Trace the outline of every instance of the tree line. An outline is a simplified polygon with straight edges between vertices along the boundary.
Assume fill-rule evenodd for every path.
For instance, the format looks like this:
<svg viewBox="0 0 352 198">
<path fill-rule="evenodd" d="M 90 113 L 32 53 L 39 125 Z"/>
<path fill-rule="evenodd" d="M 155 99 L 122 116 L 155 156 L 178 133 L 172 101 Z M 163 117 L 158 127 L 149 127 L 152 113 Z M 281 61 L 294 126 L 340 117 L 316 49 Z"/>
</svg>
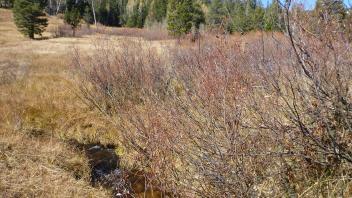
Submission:
<svg viewBox="0 0 352 198">
<path fill-rule="evenodd" d="M 109 26 L 124 27 L 133 27 L 142 28 L 150 24 L 157 23 L 162 23 L 166 24 L 168 31 L 175 36 L 180 36 L 191 32 L 198 33 L 202 23 L 209 30 L 222 31 L 228 33 L 238 32 L 243 33 L 250 31 L 260 30 L 269 31 L 280 31 L 284 30 L 284 19 L 279 1 L 275 0 L 267 6 L 263 6 L 262 1 L 256 0 L 136 0 L 132 1 L 124 0 L 0 0 L 1 7 L 14 7 L 15 21 L 21 31 L 27 31 L 26 35 L 32 38 L 32 34 L 40 34 L 42 29 L 45 28 L 47 22 L 44 13 L 51 15 L 64 14 L 65 22 L 72 26 L 73 31 L 83 21 L 89 24 L 94 24 L 98 23 Z M 314 17 L 326 17 L 331 15 L 338 16 L 342 20 L 349 17 L 348 10 L 342 0 L 318 0 L 314 11 L 306 11 L 302 9 L 303 12 L 311 12 Z M 33 17 L 23 17 L 29 15 Z"/>
</svg>

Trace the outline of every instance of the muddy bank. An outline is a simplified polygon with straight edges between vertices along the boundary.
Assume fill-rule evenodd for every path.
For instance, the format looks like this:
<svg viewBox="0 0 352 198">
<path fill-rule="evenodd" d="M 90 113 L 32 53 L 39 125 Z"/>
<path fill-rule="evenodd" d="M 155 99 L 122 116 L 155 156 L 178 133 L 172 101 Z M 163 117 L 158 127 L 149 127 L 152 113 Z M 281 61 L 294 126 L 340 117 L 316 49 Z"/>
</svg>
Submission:
<svg viewBox="0 0 352 198">
<path fill-rule="evenodd" d="M 70 144 L 74 146 L 85 153 L 89 161 L 89 165 L 91 170 L 91 184 L 94 186 L 100 185 L 106 188 L 111 189 L 113 193 L 113 197 L 146 197 L 148 198 L 171 197 L 168 193 L 163 193 L 158 187 L 151 184 L 148 179 L 145 172 L 137 170 L 123 170 L 120 166 L 120 157 L 116 154 L 114 145 L 103 145 L 99 143 L 85 144 L 78 143 L 78 142 L 70 139 Z"/>
</svg>

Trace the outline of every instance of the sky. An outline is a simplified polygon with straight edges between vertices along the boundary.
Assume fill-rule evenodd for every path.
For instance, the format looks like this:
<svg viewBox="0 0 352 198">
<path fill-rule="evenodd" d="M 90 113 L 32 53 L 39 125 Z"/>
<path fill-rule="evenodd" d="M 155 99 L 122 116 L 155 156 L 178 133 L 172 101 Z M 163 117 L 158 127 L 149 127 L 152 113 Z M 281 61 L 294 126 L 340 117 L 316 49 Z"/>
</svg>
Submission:
<svg viewBox="0 0 352 198">
<path fill-rule="evenodd" d="M 304 5 L 306 9 L 313 9 L 315 6 L 316 0 L 293 0 L 293 2 L 300 2 L 304 4 L 302 5 Z M 345 5 L 349 7 L 351 7 L 352 5 L 352 0 L 344 0 Z M 273 1 L 271 0 L 262 0 L 263 5 L 265 6 Z"/>
</svg>

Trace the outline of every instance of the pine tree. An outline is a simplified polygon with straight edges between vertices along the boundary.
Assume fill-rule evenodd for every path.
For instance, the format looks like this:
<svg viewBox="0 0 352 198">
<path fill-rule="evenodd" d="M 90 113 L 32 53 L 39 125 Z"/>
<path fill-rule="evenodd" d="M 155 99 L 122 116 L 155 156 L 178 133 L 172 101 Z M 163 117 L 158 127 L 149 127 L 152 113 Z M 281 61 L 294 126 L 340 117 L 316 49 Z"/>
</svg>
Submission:
<svg viewBox="0 0 352 198">
<path fill-rule="evenodd" d="M 209 8 L 208 19 L 207 23 L 211 26 L 217 28 L 221 28 L 219 27 L 224 26 L 225 19 L 227 14 L 224 5 L 221 0 L 212 0 Z"/>
<path fill-rule="evenodd" d="M 133 6 L 132 10 L 128 17 L 127 23 L 127 27 L 136 27 L 138 22 L 136 21 L 138 21 L 139 11 L 140 1 L 138 0 L 138 2 L 137 0 Z"/>
<path fill-rule="evenodd" d="M 145 23 L 146 18 L 148 14 L 149 4 L 148 2 L 140 1 L 136 1 L 128 18 L 127 22 L 127 26 L 130 27 L 134 27 L 143 28 Z"/>
<path fill-rule="evenodd" d="M 120 9 L 119 0 L 110 0 L 109 3 L 109 9 L 107 21 L 107 25 L 114 26 L 119 26 L 120 24 Z"/>
<path fill-rule="evenodd" d="M 249 15 L 251 22 L 252 26 L 251 29 L 254 30 L 263 30 L 264 28 L 264 19 L 265 11 L 260 1 L 258 1 L 255 6 L 254 11 L 253 9 L 250 17 Z"/>
<path fill-rule="evenodd" d="M 86 23 L 88 28 L 89 28 L 91 23 L 93 23 L 93 20 L 92 11 L 88 5 L 85 9 L 84 13 L 82 19 L 83 17 L 83 19 Z"/>
<path fill-rule="evenodd" d="M 122 26 L 126 24 L 128 20 L 128 15 L 127 8 L 128 0 L 120 0 L 118 1 L 119 7 L 119 24 L 120 22 L 119 26 Z"/>
<path fill-rule="evenodd" d="M 149 7 L 149 3 L 145 1 L 141 1 L 143 2 L 141 3 L 138 15 L 137 22 L 137 27 L 139 28 L 143 28 L 147 17 L 148 15 Z"/>
<path fill-rule="evenodd" d="M 193 4 L 193 10 L 192 17 L 193 25 L 195 29 L 196 32 L 198 33 L 201 24 L 205 23 L 205 16 L 200 4 L 201 3 L 195 2 Z"/>
<path fill-rule="evenodd" d="M 195 1 L 193 5 L 193 17 L 192 15 L 193 21 L 193 26 L 194 30 L 193 32 L 192 39 L 191 39 L 193 42 L 200 38 L 200 25 L 203 23 L 205 23 L 205 16 L 200 4 L 201 3 L 199 3 Z"/>
<path fill-rule="evenodd" d="M 166 0 L 154 0 L 152 3 L 150 10 L 149 17 L 148 19 L 151 21 L 161 22 L 166 18 L 167 12 L 167 7 L 168 1 Z"/>
<path fill-rule="evenodd" d="M 86 2 L 85 1 L 67 0 L 66 5 L 66 9 L 64 17 L 65 22 L 71 26 L 72 30 L 72 35 L 75 36 L 75 32 L 77 27 L 79 26 L 82 19 L 84 15 L 85 10 L 87 6 Z"/>
<path fill-rule="evenodd" d="M 178 2 L 177 0 L 169 0 L 167 12 L 167 28 L 170 33 L 174 35 L 181 34 L 181 33 L 177 31 L 177 14 L 176 10 Z"/>
<path fill-rule="evenodd" d="M 283 25 L 283 20 L 281 16 L 282 15 L 282 11 L 280 6 L 277 1 L 273 1 L 269 7 L 267 9 L 265 13 L 264 20 L 264 30 L 267 31 L 280 31 L 283 29 L 284 23 Z"/>
<path fill-rule="evenodd" d="M 234 2 L 232 16 L 232 26 L 231 30 L 237 32 L 243 33 L 247 31 L 248 31 L 249 28 L 248 27 L 249 25 L 245 15 L 246 9 L 246 5 L 240 0 L 238 0 Z"/>
<path fill-rule="evenodd" d="M 179 37 L 190 32 L 192 27 L 193 19 L 193 1 L 191 0 L 172 0 L 169 2 L 168 11 L 168 15 L 167 20 L 168 26 L 167 28 L 170 34 L 174 36 Z"/>
<path fill-rule="evenodd" d="M 44 8 L 42 2 L 34 0 L 16 0 L 14 4 L 14 8 L 13 10 L 15 23 L 20 32 L 32 39 L 34 39 L 34 35 L 37 34 L 41 36 L 42 33 L 45 29 L 48 24 L 43 11 Z"/>
<path fill-rule="evenodd" d="M 245 14 L 244 18 L 246 26 L 243 28 L 245 28 L 244 30 L 245 32 L 255 30 L 255 29 L 257 25 L 255 19 L 255 12 L 257 8 L 257 4 L 256 0 L 248 0 L 246 1 L 245 10 Z"/>
<path fill-rule="evenodd" d="M 257 1 L 255 0 L 246 0 L 246 16 L 250 16 L 254 9 L 255 10 L 257 6 Z"/>
<path fill-rule="evenodd" d="M 75 36 L 75 33 L 77 28 L 80 24 L 80 22 L 82 18 L 78 9 L 77 8 L 73 8 L 68 11 L 66 11 L 64 17 L 65 22 L 71 26 L 72 30 L 72 36 Z"/>
<path fill-rule="evenodd" d="M 230 31 L 234 31 L 242 33 L 255 30 L 263 30 L 265 25 L 265 9 L 262 4 L 261 1 L 257 0 L 234 0 L 227 2 L 227 3 L 228 10 L 233 10 L 230 13 L 232 17 L 231 27 Z"/>
</svg>

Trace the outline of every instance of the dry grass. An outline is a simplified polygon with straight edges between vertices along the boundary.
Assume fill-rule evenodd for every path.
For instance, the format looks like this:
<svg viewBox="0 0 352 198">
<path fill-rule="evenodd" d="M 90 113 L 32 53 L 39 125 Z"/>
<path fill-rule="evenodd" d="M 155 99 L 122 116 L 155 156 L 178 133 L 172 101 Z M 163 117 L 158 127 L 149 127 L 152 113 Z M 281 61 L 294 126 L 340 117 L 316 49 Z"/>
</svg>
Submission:
<svg viewBox="0 0 352 198">
<path fill-rule="evenodd" d="M 121 40 L 126 40 L 123 36 L 106 35 L 97 33 L 76 38 L 69 37 L 53 38 L 51 32 L 44 32 L 44 36 L 51 39 L 37 40 L 30 40 L 24 37 L 16 30 L 10 10 L 0 9 L 0 132 L 0 166 L 1 170 L 0 177 L 0 188 L 1 196 L 8 197 L 104 197 L 111 196 L 111 192 L 105 189 L 91 187 L 87 159 L 82 153 L 69 146 L 68 141 L 74 139 L 81 143 L 92 143 L 111 144 L 115 145 L 120 141 L 116 131 L 104 117 L 89 107 L 76 95 L 77 88 L 70 71 L 71 60 L 74 49 L 79 49 L 82 54 L 91 54 L 92 49 L 97 49 L 96 43 L 103 43 L 118 46 Z M 161 53 L 166 43 L 162 44 L 156 41 L 148 42 L 139 38 L 129 38 L 146 44 Z M 49 17 L 49 30 L 63 24 L 62 20 L 55 17 Z M 124 153 L 119 147 L 117 152 Z"/>
<path fill-rule="evenodd" d="M 242 36 L 205 35 L 199 45 L 183 39 L 179 42 L 168 40 L 159 41 L 164 35 L 153 37 L 147 31 L 132 29 L 120 29 L 116 32 L 109 28 L 78 38 L 53 38 L 45 40 L 29 40 L 22 37 L 16 30 L 9 10 L 0 9 L 0 116 L 0 169 L 0 191 L 2 196 L 99 197 L 109 196 L 110 192 L 100 188 L 92 188 L 89 183 L 89 171 L 86 157 L 68 144 L 67 140 L 75 139 L 80 143 L 99 143 L 118 145 L 117 151 L 120 155 L 124 168 L 143 170 L 144 184 L 153 186 L 155 182 L 161 191 L 186 197 L 205 196 L 213 197 L 235 195 L 288 197 L 293 189 L 300 196 L 309 197 L 327 192 L 332 196 L 351 194 L 351 177 L 347 172 L 351 169 L 350 165 L 341 166 L 341 175 L 323 175 L 299 157 L 300 147 L 291 143 L 300 138 L 288 139 L 287 130 L 298 128 L 294 126 L 287 127 L 282 101 L 271 91 L 268 83 L 261 85 L 271 69 L 296 64 L 287 46 L 287 42 L 281 34 L 252 33 Z M 288 156 L 278 150 L 287 147 L 291 149 L 298 155 Z M 62 21 L 54 17 L 50 21 L 50 28 L 61 25 Z M 76 65 L 82 78 L 77 78 L 70 65 Z M 273 128 L 264 129 L 263 121 L 270 123 Z M 280 78 L 279 85 L 285 86 L 285 78 Z M 45 32 L 46 37 L 52 37 L 51 33 Z M 257 91 L 266 86 L 269 90 Z M 101 108 L 99 113 L 94 106 Z M 291 134 L 300 134 L 293 130 Z M 83 93 L 77 92 L 82 87 Z M 266 57 L 262 60 L 259 54 Z"/>
<path fill-rule="evenodd" d="M 65 141 L 69 139 L 76 139 L 80 142 L 114 142 L 110 137 L 113 131 L 105 132 L 109 129 L 106 124 L 102 124 L 99 120 L 93 119 L 92 111 L 84 105 L 75 94 L 69 71 L 71 49 L 79 44 L 82 49 L 89 49 L 92 44 L 91 38 L 64 38 L 48 40 L 28 40 L 18 33 L 12 19 L 11 10 L 0 9 L 0 98 L 0 166 L 1 170 L 0 177 L 0 196 L 5 197 L 110 197 L 110 192 L 104 189 L 90 187 L 90 172 L 86 158 L 83 153 L 69 146 Z"/>
<path fill-rule="evenodd" d="M 10 10 L 2 9 L 1 7 L 0 12 L 0 45 L 2 45 L 16 41 L 21 41 L 26 40 L 24 36 L 23 36 L 18 32 L 13 30 L 17 29 L 16 28 L 15 24 L 13 23 L 13 19 L 12 12 L 8 11 Z"/>
<path fill-rule="evenodd" d="M 171 37 L 170 37 L 165 29 L 160 29 L 162 28 L 156 29 L 148 29 L 130 28 L 111 28 L 109 32 L 108 33 L 112 35 L 122 36 L 127 37 L 137 37 L 142 38 L 146 40 L 155 41 L 166 40 L 170 40 L 173 38 Z"/>
<path fill-rule="evenodd" d="M 92 188 L 89 183 L 89 169 L 87 160 L 84 155 L 76 152 L 71 148 L 53 138 L 35 138 L 20 134 L 16 131 L 1 131 L 0 136 L 0 157 L 1 161 L 0 166 L 1 170 L 0 177 L 0 195 L 3 197 L 89 197 L 109 197 L 109 191 L 101 189 Z"/>
<path fill-rule="evenodd" d="M 300 196 L 350 196 L 351 182 L 350 171 L 352 167 L 349 161 L 337 160 L 336 166 L 328 164 L 334 153 L 329 151 L 330 145 L 324 140 L 321 144 L 327 144 L 327 152 L 316 149 L 308 137 L 302 134 L 303 125 L 314 133 L 316 128 L 311 124 L 318 120 L 314 111 L 322 109 L 310 106 L 315 93 L 310 88 L 310 81 L 300 70 L 300 66 L 286 37 L 278 33 L 263 33 L 258 32 L 243 36 L 206 35 L 201 42 L 201 47 L 184 40 L 161 56 L 137 42 L 126 41 L 125 47 L 121 48 L 102 44 L 89 59 L 78 54 L 74 60 L 83 81 L 81 87 L 84 98 L 108 117 L 114 123 L 122 136 L 121 143 L 126 149 L 129 159 L 123 158 L 134 166 L 145 170 L 149 183 L 159 182 L 165 192 L 172 192 L 185 197 L 249 196 L 279 197 L 295 195 Z M 323 62 L 322 56 L 330 53 L 317 50 L 312 53 L 317 59 L 317 67 L 325 74 L 325 69 L 330 67 L 347 72 L 346 67 L 351 60 L 348 56 L 335 56 L 343 59 L 342 64 L 330 65 L 329 61 Z M 348 95 L 344 86 L 350 85 L 350 77 L 349 73 L 336 87 L 341 89 L 342 95 Z M 351 140 L 346 137 L 340 145 L 349 149 Z M 320 43 L 301 36 L 312 47 Z M 330 77 L 323 80 L 328 83 L 326 89 L 335 82 Z M 322 119 L 335 119 L 325 114 Z M 326 133 L 321 127 L 317 133 Z M 344 130 L 336 130 L 343 135 Z M 339 95 L 332 91 L 331 96 Z M 331 107 L 328 113 L 337 108 Z M 350 95 L 345 100 L 351 101 Z"/>
</svg>

